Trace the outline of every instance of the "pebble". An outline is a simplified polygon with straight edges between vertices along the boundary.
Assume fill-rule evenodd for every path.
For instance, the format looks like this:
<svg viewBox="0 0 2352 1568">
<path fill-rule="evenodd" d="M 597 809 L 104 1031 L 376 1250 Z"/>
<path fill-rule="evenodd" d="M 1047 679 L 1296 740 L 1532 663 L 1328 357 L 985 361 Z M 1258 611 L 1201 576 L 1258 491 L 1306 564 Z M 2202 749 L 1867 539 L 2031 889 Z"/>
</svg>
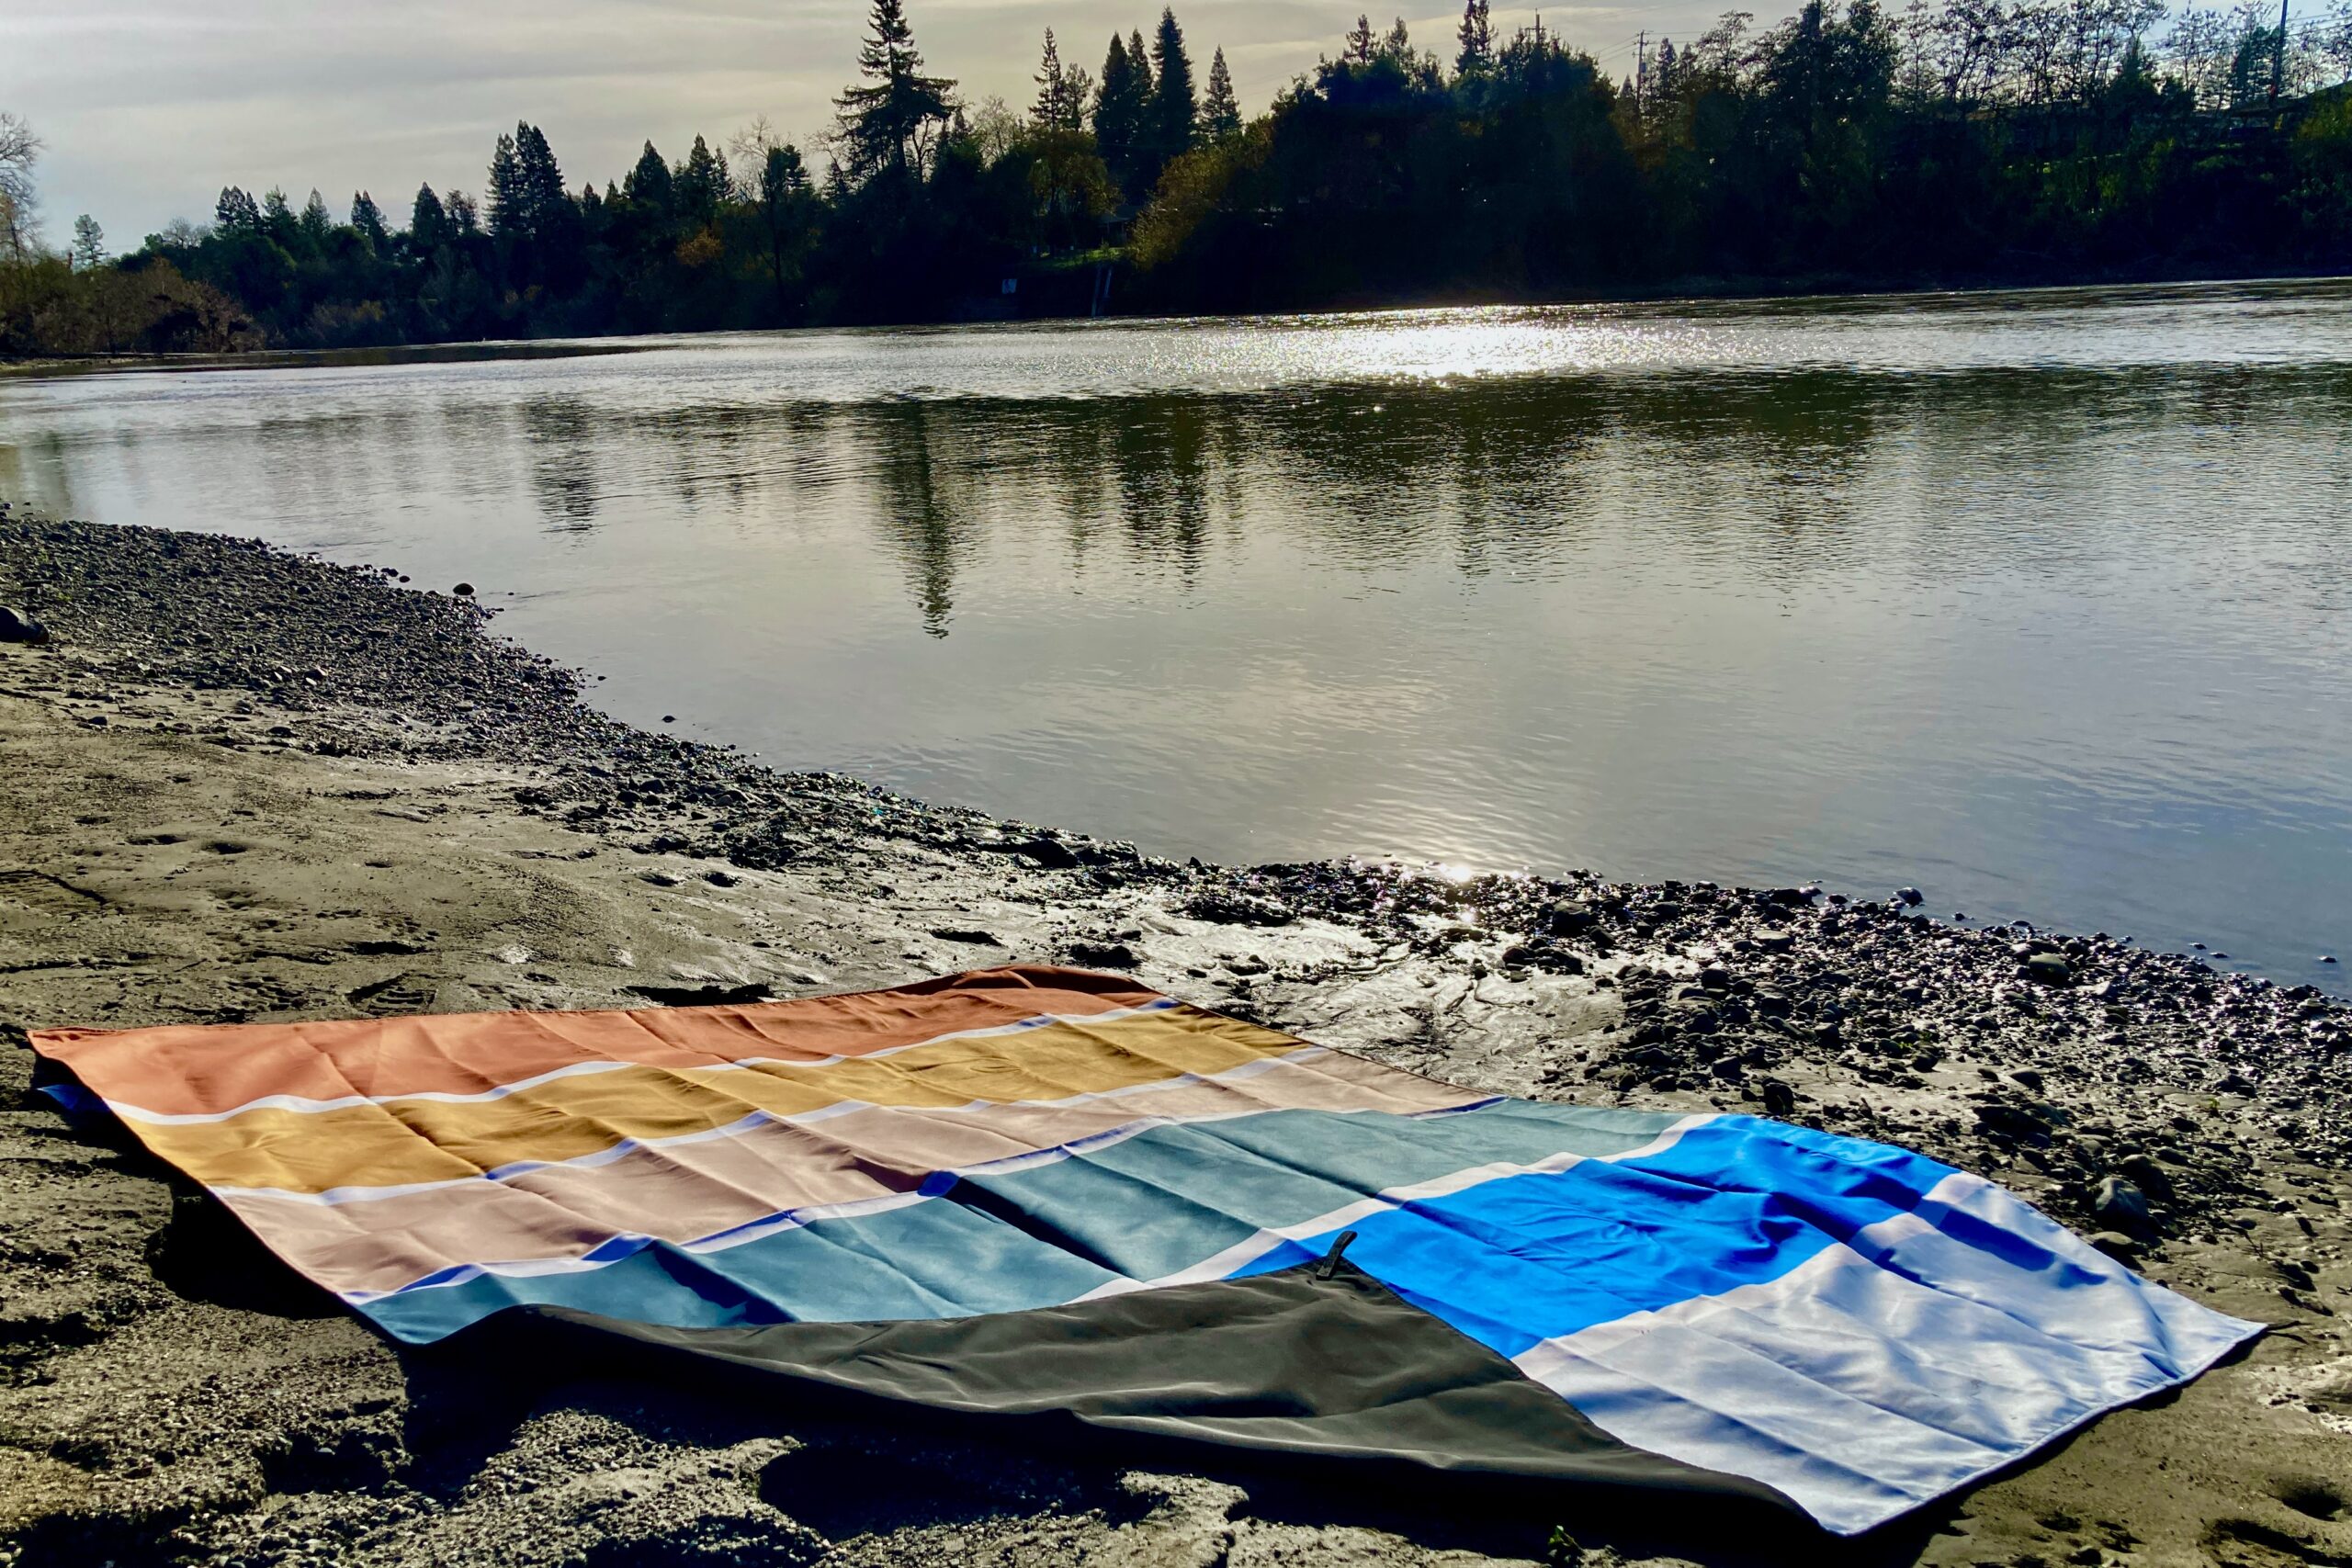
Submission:
<svg viewBox="0 0 2352 1568">
<path fill-rule="evenodd" d="M 462 598 L 471 597 L 475 592 L 473 585 L 469 582 L 461 581 L 454 586 L 452 592 L 455 596 Z"/>
</svg>

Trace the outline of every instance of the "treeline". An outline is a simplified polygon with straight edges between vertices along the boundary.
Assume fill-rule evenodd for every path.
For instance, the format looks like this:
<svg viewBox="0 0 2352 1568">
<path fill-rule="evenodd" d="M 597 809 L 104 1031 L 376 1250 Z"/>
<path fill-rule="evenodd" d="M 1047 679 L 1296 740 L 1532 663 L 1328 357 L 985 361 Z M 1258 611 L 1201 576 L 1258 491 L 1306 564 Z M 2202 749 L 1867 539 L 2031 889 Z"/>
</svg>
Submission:
<svg viewBox="0 0 2352 1568">
<path fill-rule="evenodd" d="M 176 224 L 118 259 L 85 219 L 67 256 L 42 250 L 31 224 L 30 132 L 0 116 L 0 346 L 18 353 L 318 346 L 1118 310 L 1281 308 L 1442 297 L 1538 297 L 1690 284 L 2036 280 L 2352 266 L 2352 5 L 2282 28 L 2260 6 L 2165 16 L 2158 0 L 1917 0 L 1905 13 L 1819 0 L 1770 29 L 1736 12 L 1698 39 L 1642 43 L 1615 69 L 1533 27 L 1504 35 L 1473 0 L 1442 56 L 1362 17 L 1339 50 L 1249 119 L 1219 50 L 1198 76 L 1177 17 L 1111 39 L 1098 74 L 1066 63 L 1049 29 L 1026 110 L 962 99 L 953 80 L 928 73 L 900 0 L 877 0 L 831 135 L 805 152 L 756 122 L 717 151 L 701 136 L 674 162 L 649 144 L 623 178 L 572 187 L 545 134 L 528 122 L 497 140 L 481 197 L 422 186 L 397 215 L 362 191 L 338 221 L 322 200 L 224 189 L 209 225 Z"/>
</svg>

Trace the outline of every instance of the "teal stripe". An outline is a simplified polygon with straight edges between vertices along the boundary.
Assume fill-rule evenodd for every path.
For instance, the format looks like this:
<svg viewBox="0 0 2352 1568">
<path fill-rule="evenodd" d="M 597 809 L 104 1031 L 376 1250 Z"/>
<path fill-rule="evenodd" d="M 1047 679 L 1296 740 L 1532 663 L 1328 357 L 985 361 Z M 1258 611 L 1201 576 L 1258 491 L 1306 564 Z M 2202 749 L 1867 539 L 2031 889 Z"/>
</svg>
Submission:
<svg viewBox="0 0 2352 1568">
<path fill-rule="evenodd" d="M 516 1279 L 487 1275 L 379 1298 L 359 1308 L 398 1338 L 423 1343 L 513 1303 L 561 1305 L 638 1321 L 682 1326 L 787 1321 L 847 1321 L 956 1316 L 1063 1303 L 1121 1277 L 1143 1280 L 1180 1271 L 1265 1229 L 1298 1224 L 1392 1187 L 1415 1185 L 1488 1163 L 1526 1164 L 1564 1153 L 1592 1156 L 1620 1154 L 1655 1139 L 1675 1116 L 1504 1100 L 1465 1111 L 1420 1117 L 1291 1111 L 1152 1129 L 1125 1139 L 1074 1147 L 1067 1157 L 962 1178 L 938 1196 L 879 1213 L 816 1222 L 704 1254 L 654 1243 L 601 1267 Z"/>
</svg>

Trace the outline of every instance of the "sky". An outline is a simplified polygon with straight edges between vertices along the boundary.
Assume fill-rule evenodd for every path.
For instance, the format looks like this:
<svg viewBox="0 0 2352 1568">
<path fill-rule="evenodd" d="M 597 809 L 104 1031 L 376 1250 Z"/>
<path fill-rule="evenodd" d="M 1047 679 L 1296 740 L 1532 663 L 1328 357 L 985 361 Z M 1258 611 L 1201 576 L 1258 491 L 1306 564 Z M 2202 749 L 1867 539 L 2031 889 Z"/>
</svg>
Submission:
<svg viewBox="0 0 2352 1568">
<path fill-rule="evenodd" d="M 717 148 L 758 115 L 805 143 L 830 125 L 830 100 L 853 76 L 865 0 L 0 0 L 0 107 L 28 118 L 47 145 L 39 174 L 46 238 L 62 246 L 77 213 L 95 216 L 114 250 L 130 249 L 175 217 L 207 221 L 221 186 L 283 187 L 298 205 L 316 187 L 340 219 L 355 190 L 367 189 L 401 222 L 420 181 L 479 193 L 495 135 L 526 118 L 547 132 L 571 184 L 619 177 L 648 138 L 674 161 L 700 132 Z M 995 95 L 1025 108 L 1043 28 L 1055 28 L 1066 61 L 1096 71 L 1112 31 L 1152 30 L 1159 0 L 907 0 L 917 42 L 933 72 L 957 79 L 968 102 Z M 1338 48 L 1361 0 L 1179 0 L 1178 15 L 1201 82 L 1213 49 L 1222 44 L 1246 110 L 1260 111 L 1292 77 Z M 1695 36 L 1729 0 L 1590 1 L 1544 10 L 1544 23 L 1616 70 L 1629 70 L 1637 28 Z M 1450 57 L 1458 9 L 1405 14 L 1417 43 Z M 1494 6 L 1504 31 L 1532 21 L 1535 10 Z"/>
</svg>

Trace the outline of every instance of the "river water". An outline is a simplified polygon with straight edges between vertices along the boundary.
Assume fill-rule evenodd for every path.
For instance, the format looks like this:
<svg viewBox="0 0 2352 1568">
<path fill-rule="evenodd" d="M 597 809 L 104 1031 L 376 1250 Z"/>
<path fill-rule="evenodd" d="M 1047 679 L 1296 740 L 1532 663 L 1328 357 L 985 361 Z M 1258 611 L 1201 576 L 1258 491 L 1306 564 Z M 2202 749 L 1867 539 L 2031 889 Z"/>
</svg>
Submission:
<svg viewBox="0 0 2352 1568">
<path fill-rule="evenodd" d="M 1136 840 L 1152 852 L 1252 862 L 1358 852 L 1488 868 L 1592 866 L 1616 876 L 1927 890 L 1932 913 L 2110 931 L 2341 990 L 2352 920 L 2352 283 L 2306 283 L 638 340 L 594 357 L 0 380 L 0 491 L 75 516 L 243 534 L 481 590 L 509 636 L 606 675 L 595 695 L 621 716 L 996 812 Z"/>
</svg>

